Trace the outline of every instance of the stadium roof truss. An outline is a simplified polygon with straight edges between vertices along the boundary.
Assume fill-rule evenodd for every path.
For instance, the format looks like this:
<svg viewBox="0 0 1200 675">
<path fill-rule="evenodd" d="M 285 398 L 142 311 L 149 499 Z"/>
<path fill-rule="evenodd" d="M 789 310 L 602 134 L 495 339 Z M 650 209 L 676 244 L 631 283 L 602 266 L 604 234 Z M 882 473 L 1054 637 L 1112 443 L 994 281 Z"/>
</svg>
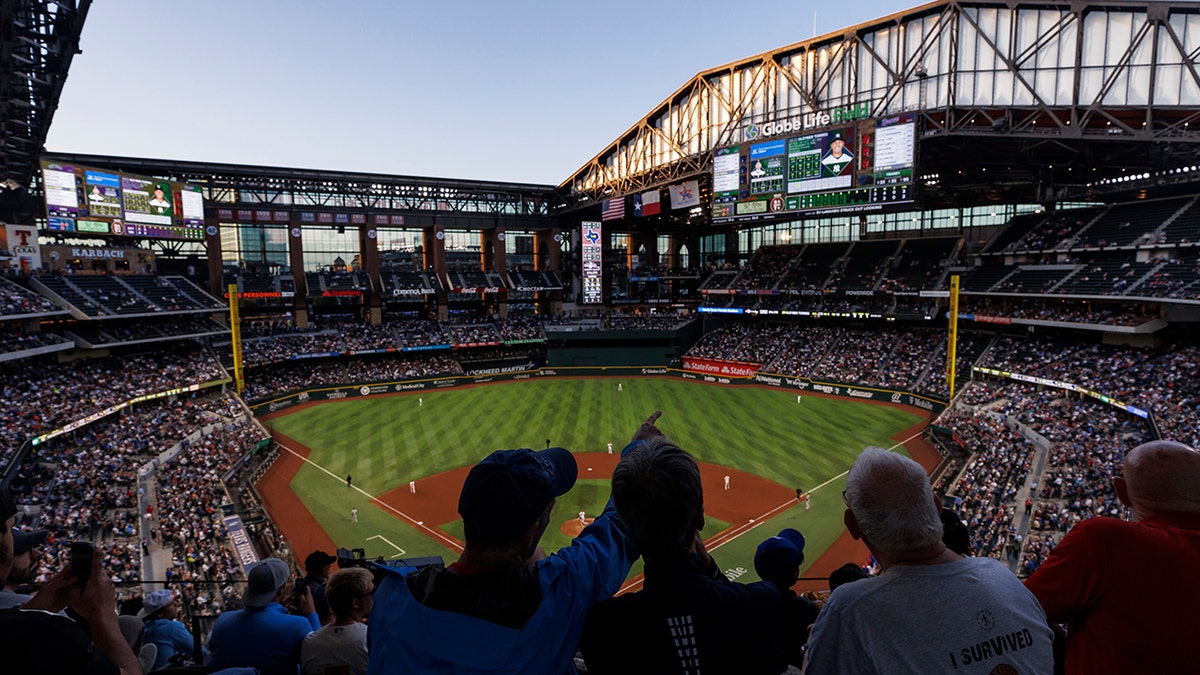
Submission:
<svg viewBox="0 0 1200 675">
<path fill-rule="evenodd" d="M 1135 0 L 1124 2 L 955 0 L 932 3 L 697 74 L 558 187 L 569 206 L 588 206 L 612 194 L 625 194 L 709 174 L 713 149 L 748 139 L 747 131 L 766 123 L 867 107 L 872 118 L 912 112 L 920 117 L 919 163 L 927 206 L 1096 197 L 1101 179 L 1142 174 L 1162 185 L 1175 169 L 1200 164 L 1200 68 L 1200 3 Z"/>
<path fill-rule="evenodd" d="M 79 52 L 79 39 L 91 0 L 0 0 L 0 137 L 0 166 L 0 182 L 12 190 L 29 186 L 34 176 L 38 158 L 50 127 L 73 56 Z"/>
<path fill-rule="evenodd" d="M 457 222 L 471 220 L 471 227 L 479 227 L 478 219 L 489 218 L 491 225 L 515 226 L 528 223 L 544 228 L 551 205 L 558 202 L 553 186 L 515 183 L 400 176 L 380 174 L 208 163 L 168 160 L 53 153 L 55 160 L 188 182 L 203 187 L 207 206 L 213 207 L 286 209 L 290 211 L 331 211 L 414 216 L 411 226 L 432 225 L 435 214 L 438 223 L 453 228 Z"/>
</svg>

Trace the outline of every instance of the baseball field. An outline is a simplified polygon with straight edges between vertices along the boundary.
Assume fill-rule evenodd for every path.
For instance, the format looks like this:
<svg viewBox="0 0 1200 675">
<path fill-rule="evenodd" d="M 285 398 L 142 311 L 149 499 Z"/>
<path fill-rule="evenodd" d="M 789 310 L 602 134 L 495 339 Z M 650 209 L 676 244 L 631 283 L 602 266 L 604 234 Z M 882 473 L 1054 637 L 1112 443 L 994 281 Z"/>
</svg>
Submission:
<svg viewBox="0 0 1200 675">
<path fill-rule="evenodd" d="M 620 451 L 641 422 L 656 409 L 664 412 L 657 426 L 701 463 L 707 521 L 703 534 L 715 559 L 728 576 L 754 581 L 753 556 L 757 544 L 786 526 L 800 530 L 807 538 L 805 573 L 814 577 L 862 555 L 861 547 L 844 536 L 841 493 L 846 472 L 862 447 L 876 445 L 913 455 L 929 468 L 929 450 L 918 437 L 928 418 L 915 409 L 825 396 L 763 387 L 731 387 L 667 378 L 580 378 L 539 379 L 309 404 L 262 418 L 282 447 L 282 455 L 258 484 L 269 512 L 300 559 L 315 548 L 364 548 L 369 557 L 398 558 L 437 555 L 451 562 L 461 549 L 462 525 L 456 511 L 459 490 L 469 467 L 497 448 L 563 446 L 575 453 L 580 467 L 578 485 L 558 501 L 552 522 L 541 544 L 549 552 L 567 544 L 582 525 L 600 512 L 609 496 L 608 481 Z M 807 503 L 796 500 L 796 487 L 810 494 Z"/>
</svg>

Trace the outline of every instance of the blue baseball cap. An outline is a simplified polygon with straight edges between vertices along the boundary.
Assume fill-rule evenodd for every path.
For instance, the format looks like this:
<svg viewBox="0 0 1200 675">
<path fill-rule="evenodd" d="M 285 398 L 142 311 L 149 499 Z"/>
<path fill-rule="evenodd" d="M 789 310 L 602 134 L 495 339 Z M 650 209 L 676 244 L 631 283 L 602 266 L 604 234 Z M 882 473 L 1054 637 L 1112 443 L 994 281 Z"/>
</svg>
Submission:
<svg viewBox="0 0 1200 675">
<path fill-rule="evenodd" d="M 506 537 L 518 534 L 531 526 L 541 515 L 553 500 L 569 491 L 576 481 L 578 469 L 573 455 L 565 448 L 554 447 L 539 451 L 529 449 L 499 450 L 492 453 L 472 468 L 463 485 L 457 510 L 467 525 L 485 531 L 496 537 Z"/>
<path fill-rule="evenodd" d="M 757 548 L 754 560 L 755 570 L 762 579 L 771 582 L 793 580 L 804 557 L 805 538 L 796 529 L 786 528 L 778 534 L 763 541 Z"/>
</svg>

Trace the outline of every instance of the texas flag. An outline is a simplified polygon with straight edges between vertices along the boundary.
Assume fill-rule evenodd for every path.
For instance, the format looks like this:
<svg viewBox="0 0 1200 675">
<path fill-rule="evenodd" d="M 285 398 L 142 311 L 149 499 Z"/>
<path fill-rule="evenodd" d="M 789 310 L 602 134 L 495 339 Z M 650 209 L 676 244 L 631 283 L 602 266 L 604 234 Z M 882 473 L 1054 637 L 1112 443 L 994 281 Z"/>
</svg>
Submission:
<svg viewBox="0 0 1200 675">
<path fill-rule="evenodd" d="M 655 189 L 641 194 L 642 208 L 641 216 L 649 216 L 659 214 L 661 211 L 659 190 Z"/>
</svg>

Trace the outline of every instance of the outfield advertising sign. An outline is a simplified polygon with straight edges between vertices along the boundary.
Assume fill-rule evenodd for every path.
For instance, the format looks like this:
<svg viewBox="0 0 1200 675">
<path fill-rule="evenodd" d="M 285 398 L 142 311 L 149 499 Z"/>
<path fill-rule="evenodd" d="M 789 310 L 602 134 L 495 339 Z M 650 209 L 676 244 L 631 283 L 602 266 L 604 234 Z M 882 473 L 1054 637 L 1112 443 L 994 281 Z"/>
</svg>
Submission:
<svg viewBox="0 0 1200 675">
<path fill-rule="evenodd" d="M 671 377 L 713 384 L 738 386 L 745 385 L 767 386 L 818 393 L 833 396 L 915 407 L 936 414 L 946 408 L 946 402 L 910 392 L 814 381 L 807 378 L 758 373 L 749 376 L 701 372 L 662 367 L 557 367 L 533 369 L 517 372 L 493 372 L 498 369 L 462 376 L 445 376 L 423 380 L 348 386 L 311 390 L 254 404 L 249 406 L 256 416 L 278 412 L 302 403 L 405 392 L 455 388 L 460 386 L 498 382 L 527 380 L 536 377 Z M 758 368 L 753 364 L 744 364 L 707 360 L 711 363 Z"/>
<path fill-rule="evenodd" d="M 718 375 L 741 377 L 751 377 L 757 372 L 761 364 L 690 357 L 684 357 L 683 362 L 684 370 Z"/>
</svg>

